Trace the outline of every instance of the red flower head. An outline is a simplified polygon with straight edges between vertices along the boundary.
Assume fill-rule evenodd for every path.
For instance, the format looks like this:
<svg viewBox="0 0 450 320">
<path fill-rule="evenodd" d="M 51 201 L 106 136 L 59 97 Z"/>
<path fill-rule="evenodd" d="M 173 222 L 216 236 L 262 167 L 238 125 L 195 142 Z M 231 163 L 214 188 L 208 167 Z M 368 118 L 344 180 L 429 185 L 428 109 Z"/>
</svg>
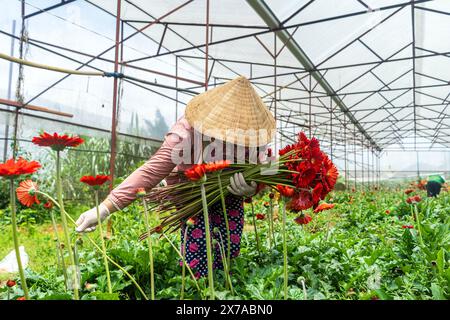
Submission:
<svg viewBox="0 0 450 320">
<path fill-rule="evenodd" d="M 386 214 L 390 214 L 391 212 L 388 208 L 385 212 Z"/>
<path fill-rule="evenodd" d="M 322 203 L 313 211 L 316 213 L 331 209 L 335 207 L 335 204 Z"/>
<path fill-rule="evenodd" d="M 195 219 L 191 217 L 192 218 L 190 218 L 186 221 L 186 225 L 190 226 L 194 226 L 196 224 L 196 220 Z"/>
<path fill-rule="evenodd" d="M 260 213 L 256 214 L 256 219 L 259 220 L 264 220 L 265 219 L 265 215 Z"/>
<path fill-rule="evenodd" d="M 44 204 L 44 208 L 49 209 L 53 208 L 53 202 L 49 201 Z"/>
<path fill-rule="evenodd" d="M 45 132 L 37 136 L 32 138 L 32 142 L 39 146 L 46 147 L 50 147 L 56 151 L 61 151 L 68 147 L 77 147 L 85 141 L 76 135 L 72 136 L 65 135 L 58 135 L 56 132 L 52 135 L 46 132 Z"/>
<path fill-rule="evenodd" d="M 420 196 L 418 195 L 414 196 L 413 196 L 406 199 L 406 202 L 409 204 L 415 204 L 421 201 L 422 200 Z"/>
<path fill-rule="evenodd" d="M 163 233 L 163 227 L 160 225 L 159 225 L 155 227 L 154 230 L 155 233 Z"/>
<path fill-rule="evenodd" d="M 304 225 L 308 224 L 312 220 L 311 216 L 310 216 L 306 214 L 305 215 L 301 215 L 293 220 L 295 221 L 295 222 L 300 225 Z"/>
<path fill-rule="evenodd" d="M 204 167 L 205 171 L 206 172 L 210 172 L 219 171 L 229 167 L 230 163 L 228 160 L 222 160 L 220 161 L 213 162 L 211 163 L 203 164 L 202 166 Z"/>
<path fill-rule="evenodd" d="M 16 284 L 17 283 L 13 280 L 8 280 L 6 283 L 7 287 L 11 287 L 10 288 L 15 286 Z"/>
<path fill-rule="evenodd" d="M 200 180 L 204 176 L 206 172 L 205 167 L 204 165 L 200 165 L 196 164 L 191 167 L 192 168 L 187 169 L 184 173 L 189 180 L 194 181 Z"/>
<path fill-rule="evenodd" d="M 286 208 L 291 211 L 295 212 L 299 212 L 303 210 L 305 210 L 313 206 L 312 196 L 310 192 L 306 191 L 301 191 L 300 193 L 296 193 L 288 203 L 287 202 Z"/>
<path fill-rule="evenodd" d="M 19 297 L 15 300 L 26 300 L 26 299 L 23 295 L 22 297 Z"/>
<path fill-rule="evenodd" d="M 109 180 L 110 179 L 109 176 L 105 175 L 96 175 L 95 177 L 93 176 L 84 176 L 80 178 L 80 182 L 87 184 L 90 186 L 95 187 L 99 187 Z"/>
<path fill-rule="evenodd" d="M 31 174 L 37 171 L 41 166 L 39 162 L 35 161 L 28 161 L 20 157 L 17 161 L 10 159 L 5 162 L 0 164 L 0 176 L 9 178 L 13 178 L 20 175 Z"/>
<path fill-rule="evenodd" d="M 413 190 L 412 189 L 408 189 L 403 192 L 407 195 L 413 192 Z"/>
<path fill-rule="evenodd" d="M 252 197 L 246 197 L 244 200 L 245 203 L 250 204 L 251 204 L 253 200 L 252 201 Z"/>
<path fill-rule="evenodd" d="M 272 199 L 275 197 L 274 193 L 269 193 L 269 198 Z"/>
<path fill-rule="evenodd" d="M 298 171 L 298 174 L 294 174 L 294 179 L 295 185 L 299 188 L 304 188 L 308 187 L 311 182 L 315 179 L 316 175 L 317 172 L 309 161 L 303 161 L 297 166 L 296 171 Z"/>
<path fill-rule="evenodd" d="M 403 224 L 402 229 L 412 229 L 415 228 L 411 225 L 404 225 Z"/>
<path fill-rule="evenodd" d="M 36 193 L 38 189 L 38 185 L 34 182 L 31 180 L 26 180 L 19 183 L 19 187 L 16 190 L 17 197 L 20 202 L 24 205 L 28 207 L 31 207 L 34 203 L 38 204 L 40 203 L 37 197 Z"/>
<path fill-rule="evenodd" d="M 338 171 L 337 169 L 331 160 L 325 155 L 324 154 L 323 169 L 322 173 L 323 175 L 322 180 L 328 189 L 331 190 L 333 189 L 338 177 Z"/>
<path fill-rule="evenodd" d="M 292 188 L 285 186 L 281 185 L 277 185 L 276 187 L 279 193 L 283 196 L 288 197 L 292 197 L 294 196 L 295 190 Z"/>
<path fill-rule="evenodd" d="M 265 201 L 263 204 L 263 205 L 265 208 L 269 208 L 270 206 L 269 202 Z"/>
</svg>

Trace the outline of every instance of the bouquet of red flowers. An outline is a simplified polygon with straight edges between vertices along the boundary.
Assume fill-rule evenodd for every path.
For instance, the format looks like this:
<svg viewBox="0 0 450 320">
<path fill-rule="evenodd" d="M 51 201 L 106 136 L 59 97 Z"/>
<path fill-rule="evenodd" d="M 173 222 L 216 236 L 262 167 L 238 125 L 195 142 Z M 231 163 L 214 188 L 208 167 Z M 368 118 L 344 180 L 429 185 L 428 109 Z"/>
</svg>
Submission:
<svg viewBox="0 0 450 320">
<path fill-rule="evenodd" d="M 253 181 L 275 189 L 288 200 L 286 207 L 289 211 L 298 212 L 314 207 L 334 188 L 338 175 L 337 169 L 330 159 L 320 148 L 319 142 L 316 138 L 308 139 L 302 131 L 298 136 L 297 142 L 284 148 L 279 151 L 279 157 L 275 162 L 258 164 L 232 164 L 226 160 L 212 163 L 196 164 L 184 172 L 189 181 L 175 185 L 153 188 L 148 197 L 152 202 L 150 206 L 152 209 L 166 214 L 162 219 L 161 225 L 150 231 L 155 232 L 165 228 L 175 230 L 179 227 L 181 222 L 202 212 L 201 189 L 199 185 L 203 184 L 206 195 L 206 203 L 210 206 L 229 194 L 227 187 L 230 183 L 230 177 L 238 172 L 242 172 L 246 181 Z M 141 235 L 141 239 L 145 238 L 148 233 Z M 275 167 L 271 174 L 266 173 Z"/>
</svg>

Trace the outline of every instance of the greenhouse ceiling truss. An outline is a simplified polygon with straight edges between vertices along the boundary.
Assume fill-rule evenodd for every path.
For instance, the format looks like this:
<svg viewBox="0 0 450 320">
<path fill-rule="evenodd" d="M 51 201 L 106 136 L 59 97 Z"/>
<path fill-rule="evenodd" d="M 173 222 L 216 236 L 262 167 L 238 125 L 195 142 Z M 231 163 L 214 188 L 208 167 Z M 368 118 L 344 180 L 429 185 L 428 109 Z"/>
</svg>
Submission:
<svg viewBox="0 0 450 320">
<path fill-rule="evenodd" d="M 116 18 L 115 44 L 96 55 L 89 54 L 36 39 L 20 37 L 2 30 L 2 34 L 14 37 L 23 45 L 24 40 L 31 45 L 68 59 L 79 64 L 78 70 L 90 69 L 104 71 L 90 65 L 95 59 L 110 63 L 115 74 L 120 75 L 121 67 L 137 70 L 177 81 L 174 86 L 132 78 L 124 79 L 119 76 L 114 77 L 112 90 L 111 159 L 111 175 L 113 176 L 116 151 L 118 94 L 119 82 L 123 81 L 159 95 L 158 87 L 173 90 L 174 96 L 165 96 L 181 105 L 180 94 L 192 96 L 230 79 L 214 73 L 218 64 L 232 71 L 232 65 L 248 66 L 248 78 L 257 87 L 277 119 L 279 135 L 274 144 L 280 144 L 293 141 L 299 128 L 317 136 L 333 158 L 343 159 L 346 182 L 353 176 L 365 181 L 377 182 L 380 177 L 380 153 L 393 144 L 398 144 L 402 150 L 409 151 L 448 149 L 450 144 L 450 128 L 448 107 L 450 103 L 450 80 L 438 76 L 421 72 L 417 67 L 418 61 L 439 57 L 450 59 L 450 52 L 439 52 L 417 45 L 415 13 L 420 10 L 449 18 L 450 12 L 424 6 L 433 0 L 403 1 L 373 9 L 362 0 L 354 0 L 362 6 L 360 10 L 301 22 L 291 23 L 295 18 L 319 0 L 304 1 L 284 19 L 277 16 L 267 1 L 247 0 L 247 4 L 265 24 L 225 23 L 210 23 L 210 0 L 191 0 L 179 2 L 169 10 L 157 17 L 151 11 L 152 6 L 137 0 L 115 0 L 115 11 L 100 1 L 84 0 L 98 10 Z M 382 19 L 340 47 L 318 63 L 313 61 L 294 37 L 298 30 L 309 26 L 341 21 L 375 13 L 386 12 Z M 410 11 L 411 41 L 399 47 L 386 57 L 382 56 L 363 39 L 406 10 Z M 272 62 L 211 56 L 210 50 L 215 46 L 227 43 L 231 45 L 245 38 L 270 58 Z M 127 60 L 123 55 L 123 43 L 138 34 L 159 45 L 155 54 Z M 349 63 L 342 65 L 328 63 L 356 44 L 363 47 L 375 57 L 372 61 Z M 194 2 L 204 4 L 204 22 L 166 20 L 175 13 L 181 14 Z M 176 55 L 176 74 L 143 67 L 138 64 L 167 55 Z M 202 81 L 178 75 L 178 64 L 180 60 L 202 62 L 204 75 Z M 328 74 L 337 70 L 349 70 L 353 68 L 367 68 L 367 71 L 349 80 L 343 86 L 337 87 L 327 80 Z M 394 78 L 387 80 L 376 73 L 376 69 L 384 64 L 392 64 L 410 62 L 410 67 Z M 20 0 L 22 4 L 22 26 L 26 20 L 81 0 L 62 0 L 48 7 L 29 13 L 25 12 L 25 1 Z M 9 112 L 18 114 L 26 110 L 34 100 L 70 76 L 69 73 Z M 368 74 L 380 83 L 377 89 L 344 91 L 357 84 Z M 177 31 L 179 27 L 195 28 L 204 33 L 204 43 L 196 43 Z M 213 38 L 214 31 L 223 29 L 249 31 L 245 34 L 217 40 Z M 169 32 L 174 34 L 189 45 L 172 49 L 166 38 Z M 149 19 L 127 19 L 122 16 L 124 5 L 131 8 Z M 160 38 L 151 37 L 145 31 L 156 24 L 164 27 Z M 252 69 L 257 67 L 272 68 L 272 72 L 264 75 L 253 75 Z M 381 98 L 384 102 L 380 105 L 359 108 L 374 97 Z M 292 64 L 279 63 L 279 55 L 289 50 Z M 83 62 L 63 54 L 60 50 L 88 57 L 89 61 Z M 446 96 L 438 96 L 426 91 L 441 87 L 449 92 Z M 418 103 L 417 96 L 426 96 L 435 103 Z M 395 100 L 403 99 L 407 95 L 411 95 L 411 101 L 398 105 Z M 433 82 L 429 84 L 418 84 L 417 77 L 426 78 Z M 409 85 L 396 86 L 391 84 L 410 78 Z M 114 50 L 114 60 L 105 58 L 105 53 Z M 124 26 L 131 28 L 135 31 L 125 37 Z M 345 102 L 352 97 L 362 97 L 354 103 Z M 283 77 L 292 77 L 288 83 L 278 82 Z M 398 55 L 410 49 L 410 55 Z M 420 115 L 419 110 L 428 112 L 427 116 Z M 0 104 L 12 104 L 5 100 L 0 100 Z M 384 116 L 374 119 L 381 111 Z M 286 91 L 290 93 L 289 98 L 283 96 Z M 413 141 L 406 142 L 405 137 L 410 137 Z M 269 35 L 273 35 L 272 41 L 267 41 Z M 441 107 L 437 112 L 433 107 Z"/>
</svg>

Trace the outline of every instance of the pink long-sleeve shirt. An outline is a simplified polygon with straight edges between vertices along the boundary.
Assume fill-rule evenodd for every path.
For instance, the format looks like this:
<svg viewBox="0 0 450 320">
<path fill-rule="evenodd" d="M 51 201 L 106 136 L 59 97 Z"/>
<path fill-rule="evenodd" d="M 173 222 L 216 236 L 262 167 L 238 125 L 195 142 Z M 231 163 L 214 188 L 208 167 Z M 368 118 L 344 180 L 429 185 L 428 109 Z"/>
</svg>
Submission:
<svg viewBox="0 0 450 320">
<path fill-rule="evenodd" d="M 194 130 L 183 116 L 177 121 L 165 136 L 164 142 L 155 154 L 143 165 L 136 170 L 130 175 L 108 195 L 107 199 L 111 201 L 116 208 L 120 210 L 127 206 L 136 199 L 136 189 L 140 188 L 144 188 L 148 191 L 154 187 L 165 178 L 168 184 L 174 184 L 182 180 L 178 172 L 182 172 L 192 165 L 183 163 L 176 165 L 172 159 L 172 154 L 178 152 L 182 152 L 180 145 L 182 141 L 192 141 Z"/>
<path fill-rule="evenodd" d="M 189 161 L 183 162 L 176 164 L 173 157 L 176 154 L 183 155 L 183 147 L 192 148 L 195 142 L 194 129 L 183 116 L 176 122 L 165 136 L 164 142 L 155 154 L 143 165 L 136 170 L 130 175 L 108 195 L 107 199 L 119 210 L 123 209 L 136 199 L 136 189 L 143 188 L 148 191 L 152 189 L 165 178 L 168 185 L 176 184 L 186 179 L 182 173 L 194 163 L 198 163 L 201 158 L 201 155 L 195 155 L 192 149 L 189 155 Z M 249 149 L 245 148 L 246 158 L 249 158 Z M 264 162 L 260 154 L 257 159 L 258 162 Z M 236 150 L 233 147 L 233 156 Z"/>
</svg>

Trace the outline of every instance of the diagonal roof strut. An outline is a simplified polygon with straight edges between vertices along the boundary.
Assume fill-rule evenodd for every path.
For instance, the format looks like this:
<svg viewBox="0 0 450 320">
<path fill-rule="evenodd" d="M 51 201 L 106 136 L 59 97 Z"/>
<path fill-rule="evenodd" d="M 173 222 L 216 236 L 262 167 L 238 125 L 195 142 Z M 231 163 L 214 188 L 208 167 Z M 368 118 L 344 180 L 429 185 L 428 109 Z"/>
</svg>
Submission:
<svg viewBox="0 0 450 320">
<path fill-rule="evenodd" d="M 321 75 L 316 69 L 313 63 L 295 40 L 291 38 L 289 33 L 284 29 L 276 31 L 277 36 L 303 66 L 308 71 L 309 71 L 314 78 L 339 107 L 340 109 L 364 136 L 376 150 L 381 151 L 381 148 L 366 131 L 349 110 L 342 100 L 336 94 L 334 90 L 331 86 Z M 247 2 L 271 29 L 282 27 L 282 24 L 264 0 L 247 0 Z"/>
</svg>

